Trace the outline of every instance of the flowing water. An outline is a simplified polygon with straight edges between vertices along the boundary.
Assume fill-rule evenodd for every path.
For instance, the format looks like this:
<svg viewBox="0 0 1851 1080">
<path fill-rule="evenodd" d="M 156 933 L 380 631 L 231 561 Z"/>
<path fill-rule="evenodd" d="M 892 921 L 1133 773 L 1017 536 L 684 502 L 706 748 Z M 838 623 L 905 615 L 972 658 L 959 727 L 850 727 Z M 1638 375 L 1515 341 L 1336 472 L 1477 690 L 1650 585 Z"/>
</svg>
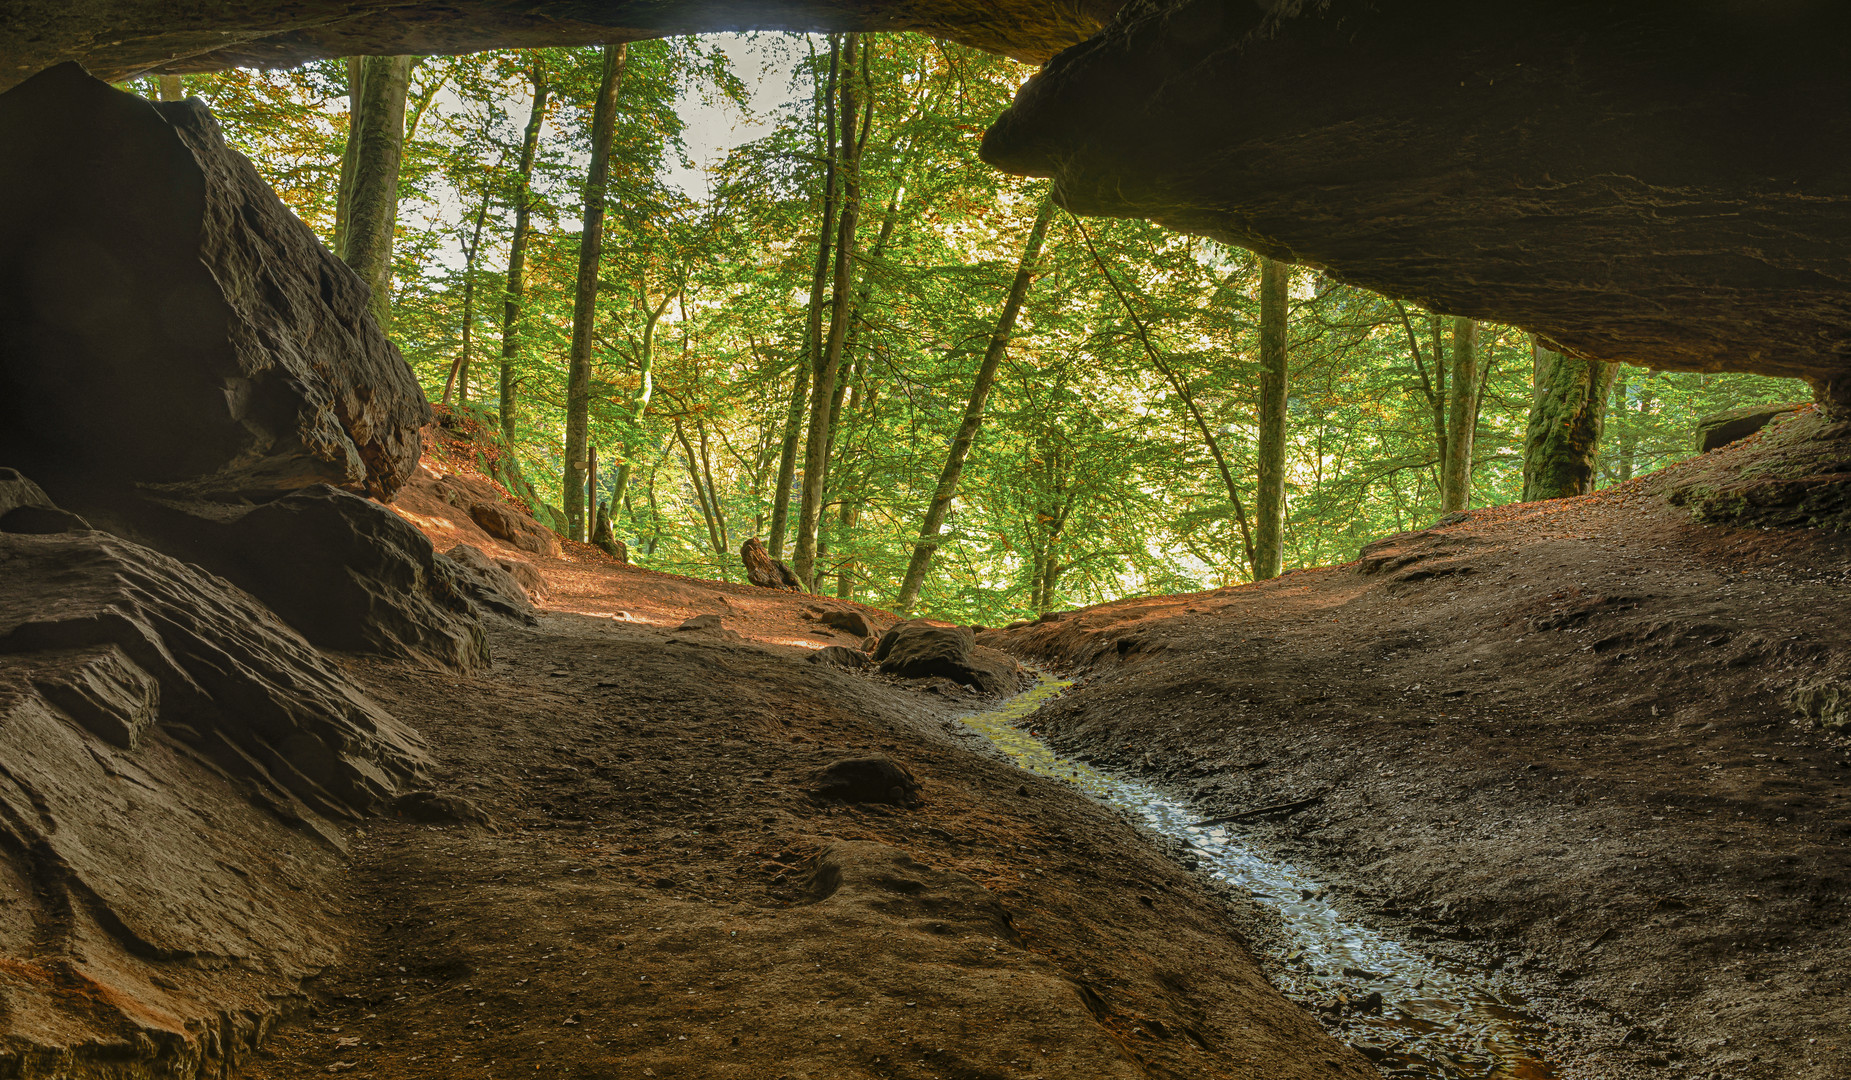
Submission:
<svg viewBox="0 0 1851 1080">
<path fill-rule="evenodd" d="M 1043 676 L 1037 686 L 998 709 L 961 718 L 1026 770 L 1070 782 L 1102 801 L 1135 814 L 1154 830 L 1187 843 L 1204 871 L 1272 908 L 1284 925 L 1283 976 L 1275 979 L 1287 996 L 1325 1013 L 1334 1027 L 1388 1076 L 1442 1080 L 1550 1080 L 1557 1074 L 1540 1049 L 1547 1037 L 1548 1026 L 1523 1011 L 1523 1000 L 1425 956 L 1384 933 L 1356 923 L 1326 900 L 1328 890 L 1307 872 L 1246 845 L 1235 827 L 1200 824 L 1201 814 L 1143 782 L 1119 777 L 1061 757 L 1020 724 L 1071 683 Z"/>
</svg>

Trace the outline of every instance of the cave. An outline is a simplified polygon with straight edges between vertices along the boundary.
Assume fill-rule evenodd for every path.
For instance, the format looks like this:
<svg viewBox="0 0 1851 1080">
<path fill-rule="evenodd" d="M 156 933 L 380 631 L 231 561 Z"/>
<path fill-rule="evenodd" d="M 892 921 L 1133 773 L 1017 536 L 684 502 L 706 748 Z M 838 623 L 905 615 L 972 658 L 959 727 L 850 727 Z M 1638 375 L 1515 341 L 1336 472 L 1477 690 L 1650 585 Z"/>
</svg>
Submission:
<svg viewBox="0 0 1851 1080">
<path fill-rule="evenodd" d="M 1829 2 L 1413 4 L 1365 0 L 571 0 L 170 5 L 134 0 L 26 3 L 0 34 L 0 430 L 0 1075 L 24 1077 L 847 1076 L 1808 1078 L 1848 1075 L 1851 790 L 1851 10 Z M 735 31 L 925 35 L 1030 64 L 1011 103 L 961 133 L 988 168 L 1047 187 L 996 331 L 964 332 L 996 371 L 1050 222 L 1146 221 L 1287 266 L 1305 303 L 1340 285 L 1394 301 L 1417 362 L 1423 349 L 1403 302 L 1430 314 L 1436 366 L 1443 319 L 1501 325 L 1541 356 L 1657 371 L 1802 379 L 1811 396 L 1706 416 L 1675 464 L 1577 495 L 1464 505 L 1271 577 L 1057 606 L 993 627 L 878 604 L 752 538 L 733 557 L 699 409 L 673 418 L 716 571 L 671 573 L 601 525 L 597 469 L 555 510 L 506 419 L 430 388 L 378 313 L 375 291 L 232 144 L 207 104 L 126 93 L 131 80 L 392 56 L 603 46 Z M 1130 318 L 1116 336 L 1143 349 L 1211 432 L 1087 233 L 1076 231 Z M 804 347 L 824 356 L 824 227 Z M 805 478 L 791 428 L 780 514 Z"/>
</svg>

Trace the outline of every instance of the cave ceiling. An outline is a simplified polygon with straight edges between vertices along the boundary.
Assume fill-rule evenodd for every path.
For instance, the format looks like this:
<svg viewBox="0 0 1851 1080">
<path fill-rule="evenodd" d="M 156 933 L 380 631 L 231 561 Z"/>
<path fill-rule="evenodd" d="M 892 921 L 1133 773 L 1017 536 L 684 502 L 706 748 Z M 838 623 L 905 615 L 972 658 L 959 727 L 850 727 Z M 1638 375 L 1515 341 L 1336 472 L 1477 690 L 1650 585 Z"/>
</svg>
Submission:
<svg viewBox="0 0 1851 1080">
<path fill-rule="evenodd" d="M 0 23 L 0 91 L 56 63 L 76 59 L 101 78 L 116 80 L 150 72 L 200 72 L 235 67 L 289 67 L 320 58 L 359 54 L 458 54 L 492 49 L 613 43 L 688 33 L 740 30 L 815 31 L 825 30 L 918 31 L 1037 63 L 1095 33 L 1123 0 L 442 0 L 216 0 L 210 3 L 175 3 L 170 0 L 7 0 Z"/>
<path fill-rule="evenodd" d="M 1629 2 L 1434 0 L 1308 0 L 1271 6 L 1215 0 L 1131 0 L 1101 35 L 1059 55 L 1028 83 L 985 138 L 985 158 L 1010 172 L 1055 178 L 1062 202 L 1078 213 L 1143 217 L 1323 269 L 1333 277 L 1453 313 L 1520 325 L 1579 355 L 1689 371 L 1740 370 L 1809 378 L 1824 399 L 1851 411 L 1851 5 L 1838 0 L 1636 0 Z"/>
</svg>

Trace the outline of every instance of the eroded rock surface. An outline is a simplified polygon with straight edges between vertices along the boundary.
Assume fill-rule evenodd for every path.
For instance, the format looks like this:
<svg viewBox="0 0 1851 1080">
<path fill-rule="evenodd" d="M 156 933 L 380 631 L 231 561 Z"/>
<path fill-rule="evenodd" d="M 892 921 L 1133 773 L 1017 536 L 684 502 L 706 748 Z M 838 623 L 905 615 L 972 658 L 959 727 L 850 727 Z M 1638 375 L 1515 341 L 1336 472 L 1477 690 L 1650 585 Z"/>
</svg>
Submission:
<svg viewBox="0 0 1851 1080">
<path fill-rule="evenodd" d="M 263 496 L 320 482 L 388 498 L 415 470 L 428 406 L 409 369 L 366 311 L 367 288 L 287 209 L 244 157 L 228 148 L 210 113 L 198 102 L 151 104 L 66 64 L 0 95 L 0 202 L 10 209 L 0 220 L 0 297 L 0 458 L 20 467 L 60 499 L 70 479 Z"/>
<path fill-rule="evenodd" d="M 1809 378 L 1830 407 L 1851 413 L 1851 81 L 1851 9 L 1839 4 L 1486 4 L 1455 0 L 1415 5 L 1338 0 L 1315 4 L 1232 4 L 1214 0 L 1134 0 L 1101 35 L 1060 55 L 1027 84 L 984 140 L 984 157 L 1009 171 L 1056 178 L 1060 200 L 1078 213 L 1145 217 L 1322 269 L 1336 278 L 1453 313 L 1520 325 L 1579 355 L 1684 370 L 1738 370 Z"/>
<path fill-rule="evenodd" d="M 387 805 L 420 778 L 429 761 L 422 743 L 267 610 L 229 583 L 143 547 L 93 530 L 0 535 L 0 887 L 0 992 L 6 1004 L 0 1073 L 22 1076 L 185 1076 L 218 1071 L 261 1036 L 296 983 L 334 960 L 340 935 L 322 897 L 343 843 L 333 825 Z"/>
<path fill-rule="evenodd" d="M 943 678 L 987 694 L 1010 692 L 1020 688 L 1022 677 L 1019 665 L 1006 654 L 976 645 L 974 635 L 969 628 L 932 623 L 921 618 L 896 624 L 879 638 L 873 654 L 883 673 L 914 679 Z"/>
<path fill-rule="evenodd" d="M 311 0 L 282 6 L 251 0 L 215 4 L 209 9 L 182 9 L 154 0 L 27 0 L 13 6 L 0 30 L 0 54 L 18 59 L 0 74 L 0 87 L 63 60 L 78 60 L 112 80 L 147 70 L 204 71 L 235 67 L 292 67 L 313 59 L 360 54 L 455 54 L 491 49 L 593 44 L 726 30 L 816 30 L 920 31 L 1037 63 L 1094 32 L 1123 0 L 722 0 L 715 2 L 643 0 L 539 0 L 516 6 L 494 0 L 462 0 L 448 3 Z"/>
</svg>

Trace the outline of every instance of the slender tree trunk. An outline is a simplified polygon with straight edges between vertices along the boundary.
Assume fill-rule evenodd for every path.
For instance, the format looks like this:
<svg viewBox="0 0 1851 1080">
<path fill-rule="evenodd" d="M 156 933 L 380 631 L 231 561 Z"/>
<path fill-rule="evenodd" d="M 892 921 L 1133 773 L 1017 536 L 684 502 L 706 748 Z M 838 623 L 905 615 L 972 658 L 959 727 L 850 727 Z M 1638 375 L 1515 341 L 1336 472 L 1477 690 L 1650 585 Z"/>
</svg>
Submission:
<svg viewBox="0 0 1851 1080">
<path fill-rule="evenodd" d="M 1442 475 L 1442 511 L 1448 513 L 1467 510 L 1471 503 L 1474 438 L 1478 406 L 1477 348 L 1478 340 L 1478 325 L 1474 319 L 1454 317 L 1452 331 L 1452 360 L 1450 378 L 1446 442 Z"/>
<path fill-rule="evenodd" d="M 392 255 L 405 127 L 405 110 L 412 60 L 410 56 L 370 56 L 361 59 L 357 109 L 350 124 L 349 143 L 356 144 L 346 197 L 341 199 L 346 211 L 341 230 L 339 255 L 371 289 L 369 307 L 382 330 L 389 331 L 391 324 L 391 285 Z"/>
<path fill-rule="evenodd" d="M 673 295 L 665 295 L 661 304 L 647 315 L 638 357 L 639 377 L 638 391 L 626 404 L 628 417 L 634 430 L 640 425 L 647 412 L 653 391 L 654 334 L 660 319 L 673 299 Z M 633 470 L 632 461 L 638 450 L 634 436 L 627 436 L 623 445 L 623 459 L 620 464 L 611 500 L 613 518 L 617 508 L 625 503 Z"/>
<path fill-rule="evenodd" d="M 519 351 L 520 324 L 523 302 L 525 255 L 530 236 L 533 201 L 531 181 L 537 149 L 550 95 L 550 82 L 543 62 L 536 57 L 531 70 L 532 104 L 523 140 L 517 176 L 519 186 L 515 196 L 514 217 L 503 306 L 502 346 L 499 370 L 499 420 L 505 445 L 513 446 L 518 405 L 515 363 Z"/>
<path fill-rule="evenodd" d="M 598 457 L 595 444 L 588 444 L 586 453 L 587 467 L 586 473 L 587 543 L 595 527 L 595 514 L 598 503 Z"/>
<path fill-rule="evenodd" d="M 729 528 L 717 485 L 714 480 L 711 465 L 710 440 L 702 417 L 697 414 L 696 419 L 697 434 L 699 438 L 700 462 L 717 531 L 716 552 L 724 556 L 731 551 Z"/>
<path fill-rule="evenodd" d="M 1285 513 L 1286 420 L 1289 378 L 1287 353 L 1290 267 L 1274 260 L 1261 257 L 1260 361 L 1261 365 L 1258 459 L 1258 488 L 1255 499 L 1254 579 L 1261 580 L 1278 576 L 1282 568 Z"/>
<path fill-rule="evenodd" d="M 586 540 L 583 485 L 588 435 L 590 362 L 602 244 L 610 150 L 615 124 L 616 104 L 626 58 L 625 45 L 604 47 L 601 79 L 594 104 L 588 176 L 584 189 L 584 205 L 567 379 L 564 478 L 567 526 L 571 539 Z"/>
<path fill-rule="evenodd" d="M 844 37 L 840 86 L 839 149 L 842 197 L 837 223 L 829 330 L 814 372 L 810 393 L 810 416 L 805 441 L 804 468 L 793 569 L 807 588 L 814 590 L 816 546 L 827 460 L 831 408 L 848 322 L 847 313 L 851 298 L 860 196 L 859 158 L 866 131 L 859 131 L 861 95 L 865 92 L 865 72 L 855 72 L 860 55 L 860 33 L 849 33 Z"/>
<path fill-rule="evenodd" d="M 832 34 L 829 73 L 822 95 L 824 140 L 822 212 L 806 320 L 803 358 L 797 366 L 788 407 L 777 482 L 774 492 L 768 547 L 771 558 L 778 561 L 783 555 L 792 490 L 795 480 L 797 454 L 804 435 L 804 416 L 816 370 L 820 367 L 823 344 L 822 308 L 836 223 L 837 183 L 837 160 L 836 95 L 840 79 L 841 39 Z"/>
<path fill-rule="evenodd" d="M 486 191 L 470 237 L 465 247 L 465 272 L 461 335 L 461 345 L 457 359 L 453 363 L 447 376 L 441 400 L 445 405 L 451 401 L 452 391 L 456 388 L 459 402 L 467 403 L 469 391 L 469 371 L 473 337 L 475 278 L 475 270 L 488 210 L 489 199 Z"/>
<path fill-rule="evenodd" d="M 681 419 L 677 417 L 674 423 L 674 433 L 682 448 L 691 485 L 695 492 L 698 506 L 713 549 L 720 554 L 727 554 L 727 546 L 716 525 L 716 517 L 714 509 L 710 502 L 707 486 L 703 481 L 701 463 L 688 439 Z"/>
<path fill-rule="evenodd" d="M 1051 194 L 1043 198 L 1027 240 L 1019 265 L 990 342 L 977 373 L 964 417 L 949 449 L 935 492 L 924 516 L 895 607 L 901 614 L 910 614 L 920 592 L 938 545 L 938 537 L 956 495 L 964 462 L 982 423 L 986 401 L 998 367 L 1007 350 L 1018 316 L 1032 282 L 1054 206 Z"/>
<path fill-rule="evenodd" d="M 1544 348 L 1532 339 L 1534 362 L 1534 393 L 1525 438 L 1522 501 L 1531 501 L 1587 494 L 1592 488 L 1609 395 L 1617 364 L 1571 358 Z"/>
</svg>

